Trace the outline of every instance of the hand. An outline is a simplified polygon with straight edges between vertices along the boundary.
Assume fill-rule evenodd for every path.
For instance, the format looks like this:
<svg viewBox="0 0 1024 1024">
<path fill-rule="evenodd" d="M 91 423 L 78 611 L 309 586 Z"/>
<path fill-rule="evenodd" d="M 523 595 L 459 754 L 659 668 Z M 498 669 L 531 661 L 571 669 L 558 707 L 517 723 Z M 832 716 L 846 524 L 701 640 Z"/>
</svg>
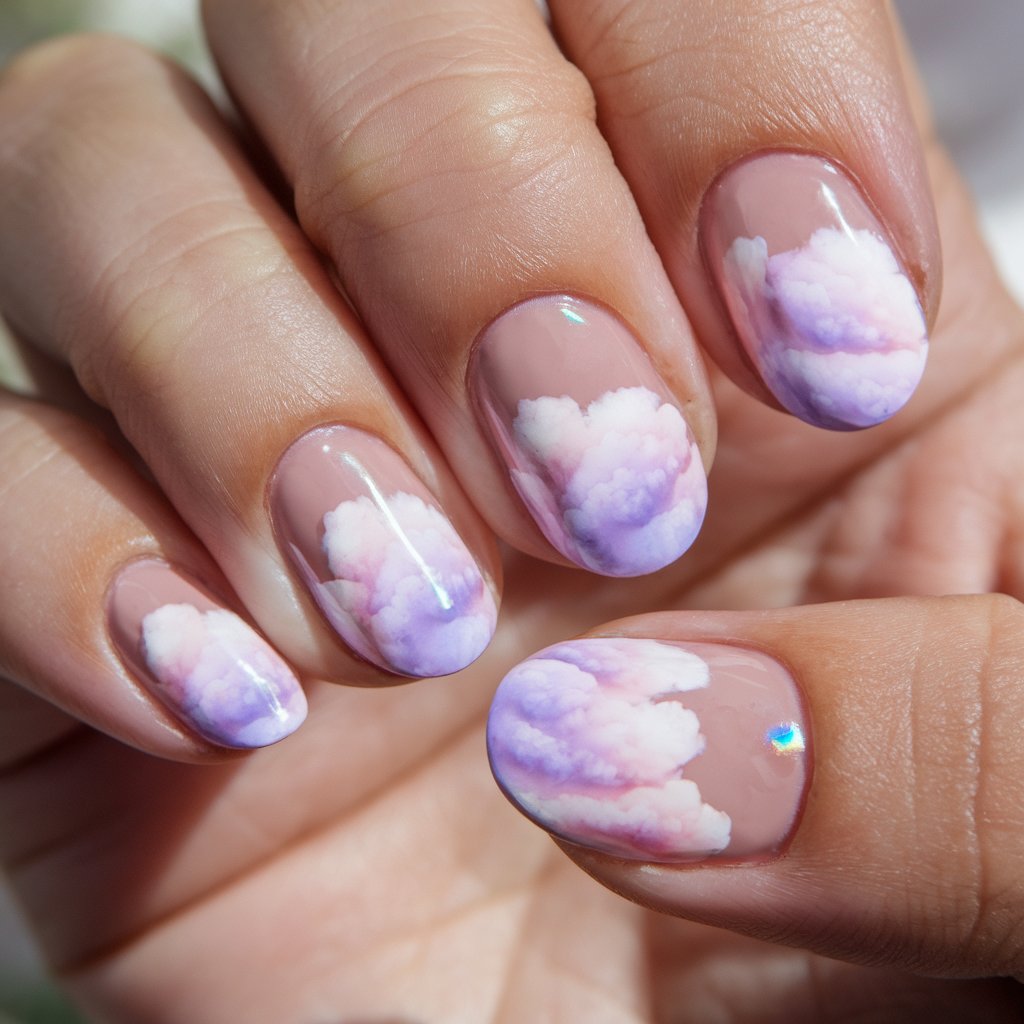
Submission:
<svg viewBox="0 0 1024 1024">
<path fill-rule="evenodd" d="M 0 851 L 54 963 L 80 1001 L 104 1018 L 129 1021 L 356 1020 L 371 1014 L 430 1020 L 820 1019 L 828 1010 L 1015 1020 L 1017 992 L 1000 982 L 936 980 L 1020 973 L 1020 606 L 998 597 L 923 600 L 894 596 L 1020 590 L 1020 316 L 997 285 L 957 180 L 905 96 L 901 59 L 880 5 L 726 3 L 553 5 L 558 39 L 585 79 L 561 59 L 532 4 L 206 4 L 209 35 L 228 82 L 260 140 L 244 148 L 178 71 L 124 42 L 82 39 L 52 44 L 21 59 L 0 82 L 0 305 L 27 348 L 69 364 L 77 381 L 32 355 L 41 401 L 2 397 L 2 670 L 21 685 L 3 690 Z M 605 883 L 648 906 L 734 929 L 735 935 L 651 913 L 601 890 L 501 799 L 484 767 L 483 716 L 498 678 L 533 650 L 583 631 L 750 646 L 788 666 L 806 695 L 815 766 L 802 817 L 783 857 L 736 867 L 645 867 L 573 846 L 572 857 Z M 370 556 L 343 543 L 318 566 L 301 503 L 314 493 L 319 518 L 359 498 L 338 466 L 354 435 L 328 437 L 331 459 L 303 466 L 337 422 L 387 441 L 358 440 L 360 460 L 454 523 L 450 571 L 469 582 L 460 620 L 488 622 L 487 598 L 501 581 L 493 536 L 508 542 L 500 630 L 482 658 L 457 676 L 389 690 L 308 683 L 311 716 L 288 741 L 241 759 L 223 751 L 276 738 L 195 703 L 150 647 L 133 647 L 140 624 L 117 598 L 125 579 L 151 615 L 164 586 L 208 614 L 217 602 L 250 618 L 304 677 L 371 685 L 438 671 L 430 644 L 412 650 L 327 583 Z M 844 214 L 879 239 L 934 325 L 929 371 L 910 405 L 894 420 L 864 433 L 831 434 L 779 414 L 768 402 L 826 427 L 863 426 L 892 412 L 910 390 L 871 375 L 830 403 L 814 372 L 782 375 L 733 260 L 731 229 L 749 178 L 769 209 L 796 200 L 766 189 L 772 165 L 736 162 L 765 150 L 808 154 L 779 187 L 841 173 Z M 602 543 L 608 531 L 565 529 L 568 494 L 513 416 L 543 378 L 550 395 L 641 386 L 684 417 L 713 482 L 701 540 L 669 571 L 625 581 L 654 564 L 610 562 L 628 543 Z M 284 732 L 302 720 L 301 697 L 262 647 L 249 660 L 275 681 Z M 571 295 L 588 332 L 579 343 L 544 320 L 565 305 L 515 306 L 530 296 Z M 700 485 L 682 448 L 679 489 L 662 511 L 699 517 Z M 938 250 L 928 183 L 938 206 L 947 280 L 938 320 Z M 503 356 L 541 335 L 552 350 L 518 363 Z M 864 602 L 726 614 L 682 609 L 759 609 L 853 598 Z M 702 346 L 723 368 L 708 381 L 683 306 Z M 123 454 L 57 403 L 99 423 Z M 113 425 L 76 394 L 76 387 L 113 414 Z M 751 223 L 750 242 L 782 227 Z M 297 227 L 274 195 L 293 196 Z M 882 405 L 852 399 L 878 385 Z M 899 351 L 922 353 L 910 329 Z"/>
</svg>

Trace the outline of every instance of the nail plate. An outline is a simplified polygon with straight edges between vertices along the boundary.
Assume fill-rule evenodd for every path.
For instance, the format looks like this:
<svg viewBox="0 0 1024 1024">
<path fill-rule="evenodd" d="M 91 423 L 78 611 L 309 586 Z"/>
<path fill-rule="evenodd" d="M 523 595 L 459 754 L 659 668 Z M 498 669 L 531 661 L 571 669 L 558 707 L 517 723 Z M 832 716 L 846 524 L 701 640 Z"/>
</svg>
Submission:
<svg viewBox="0 0 1024 1024">
<path fill-rule="evenodd" d="M 395 451 L 378 438 L 355 428 L 339 425 L 317 428 L 297 440 L 282 457 L 271 485 L 271 508 L 279 540 L 329 623 L 354 651 L 367 660 L 391 672 L 420 677 L 447 675 L 465 668 L 483 652 L 493 635 L 497 614 L 496 602 L 475 560 L 426 487 Z"/>
<path fill-rule="evenodd" d="M 207 740 L 222 746 L 247 749 L 273 744 L 292 733 L 305 720 L 307 708 L 304 692 L 292 672 L 272 647 L 235 613 L 225 608 L 196 583 L 163 561 L 147 559 L 128 564 L 115 578 L 108 597 L 108 630 L 119 654 L 136 676 L 177 716 Z"/>
<path fill-rule="evenodd" d="M 701 241 L 706 260 L 745 351 L 764 382 L 785 409 L 811 424 L 838 430 L 868 427 L 888 419 L 907 402 L 922 376 L 928 349 L 926 326 L 918 298 L 887 233 L 856 186 L 838 167 L 817 156 L 794 153 L 769 153 L 748 158 L 726 171 L 710 189 L 701 214 Z"/>
<path fill-rule="evenodd" d="M 564 556 L 584 568 L 611 576 L 635 576 L 655 571 L 675 561 L 691 545 L 700 529 L 707 503 L 707 486 L 699 451 L 678 406 L 630 330 L 610 312 L 592 302 L 565 295 L 547 295 L 527 300 L 506 311 L 481 333 L 471 362 L 470 385 L 480 418 L 509 469 L 513 485 L 549 542 Z"/>
<path fill-rule="evenodd" d="M 502 680 L 492 704 L 487 733 L 491 769 L 504 792 L 530 819 L 564 840 L 622 858 L 667 863 L 714 859 L 728 861 L 769 859 L 784 848 L 798 818 L 809 773 L 809 728 L 797 686 L 781 664 L 756 651 L 715 644 L 624 638 L 592 638 L 557 644 L 520 663 Z"/>
</svg>

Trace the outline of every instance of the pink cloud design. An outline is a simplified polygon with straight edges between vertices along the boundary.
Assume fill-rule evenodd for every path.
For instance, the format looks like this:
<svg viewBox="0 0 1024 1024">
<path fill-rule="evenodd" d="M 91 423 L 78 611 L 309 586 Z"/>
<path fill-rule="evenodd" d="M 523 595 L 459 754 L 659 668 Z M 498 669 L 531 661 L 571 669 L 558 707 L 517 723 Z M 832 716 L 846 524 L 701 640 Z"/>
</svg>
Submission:
<svg viewBox="0 0 1024 1024">
<path fill-rule="evenodd" d="M 493 701 L 488 728 L 488 743 L 493 770 L 501 786 L 528 815 L 559 836 L 619 855 L 641 859 L 694 856 L 720 851 L 728 845 L 731 826 L 729 816 L 702 801 L 698 785 L 682 776 L 685 765 L 705 749 L 697 715 L 672 696 L 708 686 L 710 671 L 703 659 L 678 647 L 653 641 L 607 639 L 580 640 L 552 647 L 515 667 L 503 680 Z"/>
<path fill-rule="evenodd" d="M 831 427 L 870 426 L 892 416 L 909 398 L 923 374 L 928 348 L 924 318 L 914 288 L 900 268 L 890 247 L 871 231 L 816 230 L 805 246 L 769 256 L 764 238 L 736 238 L 725 257 L 727 272 L 743 298 L 754 338 L 747 339 L 767 385 L 789 410 L 809 421 Z"/>
<path fill-rule="evenodd" d="M 343 502 L 324 516 L 323 548 L 333 579 L 321 585 L 328 596 L 324 608 L 336 629 L 355 650 L 370 661 L 413 676 L 445 675 L 466 667 L 482 653 L 493 635 L 497 613 L 495 602 L 474 559 L 443 513 L 417 496 L 400 491 L 379 502 L 365 496 Z"/>
<path fill-rule="evenodd" d="M 202 611 L 189 604 L 165 604 L 144 617 L 142 624 L 142 653 L 147 667 L 160 685 L 160 697 L 207 737 L 224 745 L 247 748 L 264 746 L 278 741 L 296 729 L 306 716 L 306 701 L 302 690 L 288 666 L 262 638 L 234 613 L 221 609 Z"/>
<path fill-rule="evenodd" d="M 654 571 L 676 560 L 693 542 L 701 526 L 707 502 L 707 488 L 699 453 L 679 409 L 644 387 L 629 387 L 606 392 L 583 409 L 573 398 L 549 396 L 520 400 L 512 433 L 530 468 L 513 470 L 513 482 L 553 545 L 573 560 L 601 573 L 625 577 Z"/>
</svg>

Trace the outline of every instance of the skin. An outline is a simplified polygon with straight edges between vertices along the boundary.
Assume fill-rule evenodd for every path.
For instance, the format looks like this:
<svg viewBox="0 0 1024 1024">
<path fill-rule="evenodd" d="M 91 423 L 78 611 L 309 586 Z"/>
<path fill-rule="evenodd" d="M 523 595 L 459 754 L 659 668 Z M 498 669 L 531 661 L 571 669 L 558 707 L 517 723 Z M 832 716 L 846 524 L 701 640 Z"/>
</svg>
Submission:
<svg viewBox="0 0 1024 1024">
<path fill-rule="evenodd" d="M 1017 1020 L 1020 1010 L 1019 977 L 1024 780 L 1021 515 L 1022 322 L 984 254 L 963 189 L 918 111 L 922 150 L 903 144 L 912 114 L 884 8 L 876 4 L 808 5 L 799 25 L 760 11 L 778 35 L 731 30 L 722 4 L 679 5 L 676 43 L 650 65 L 643 7 L 594 3 L 590 20 L 553 7 L 561 42 L 592 83 L 601 127 L 632 190 L 612 175 L 578 74 L 538 57 L 512 96 L 556 95 L 536 133 L 542 143 L 572 130 L 587 159 L 568 185 L 580 215 L 555 183 L 505 202 L 494 180 L 487 204 L 467 210 L 427 181 L 452 139 L 427 135 L 403 166 L 381 151 L 388 124 L 417 124 L 416 92 L 391 98 L 392 123 L 361 109 L 356 149 L 322 149 L 335 135 L 301 110 L 334 112 L 339 61 L 310 51 L 306 73 L 294 75 L 297 41 L 359 43 L 344 10 L 265 5 L 248 21 L 226 0 L 206 6 L 210 35 L 229 82 L 295 193 L 299 232 L 193 87 L 155 58 L 112 40 L 72 40 L 27 55 L 0 81 L 1 193 L 12 198 L 0 253 L 0 303 L 29 352 L 25 382 L 40 399 L 0 397 L 0 463 L 3 467 L 0 670 L 21 685 L 0 689 L 0 855 L 54 965 L 74 996 L 101 1020 L 557 1020 L 632 1021 L 913 1019 L 942 1012 L 958 1020 Z M 503 670 L 535 649 L 583 631 L 747 643 L 786 661 L 806 691 L 814 725 L 816 774 L 800 828 L 782 860 L 738 869 L 648 870 L 555 845 L 504 802 L 486 771 L 482 731 L 488 699 Z M 634 325 L 686 409 L 708 465 L 717 442 L 709 519 L 698 545 L 674 569 L 645 580 L 603 581 L 560 565 L 510 495 L 472 420 L 461 382 L 475 331 L 522 292 L 556 286 L 601 295 Z M 829 436 L 776 413 L 733 346 L 702 276 L 693 226 L 704 182 L 739 153 L 765 145 L 813 146 L 854 167 L 897 239 L 933 321 L 933 359 L 915 402 L 891 423 L 862 435 Z M 388 436 L 429 484 L 497 582 L 501 576 L 491 532 L 510 543 L 500 629 L 485 657 L 459 676 L 392 689 L 331 686 L 391 682 L 338 647 L 279 559 L 265 512 L 264 484 L 282 449 L 307 427 L 340 416 Z M 137 554 L 167 556 L 231 596 L 307 677 L 311 717 L 287 742 L 243 758 L 209 747 L 166 714 L 123 670 L 106 641 L 101 599 L 113 570 Z M 526 225 L 505 250 L 484 250 L 453 292 L 454 265 L 442 253 L 426 287 L 412 273 L 439 239 L 437 220 L 458 237 Z M 830 44 L 815 59 L 835 75 L 782 130 L 772 110 L 792 111 L 776 84 L 801 79 L 789 47 L 805 25 Z M 491 76 L 471 96 L 470 123 L 488 128 L 456 154 L 486 184 L 502 134 L 486 116 Z M 686 164 L 651 161 L 696 111 L 712 120 L 711 143 Z M 369 333 L 339 300 L 305 236 L 328 253 Z M 521 5 L 513 34 L 525 46 L 551 46 Z M 144 482 L 102 434 L 139 451 L 156 483 Z M 672 286 L 718 370 L 707 379 Z M 582 205 L 595 177 L 608 199 L 606 221 Z M 67 361 L 96 409 L 39 352 Z M 259 392 L 274 415 L 223 385 L 236 378 Z M 687 61 L 683 99 L 653 107 L 646 88 L 673 96 Z M 939 304 L 938 249 L 929 195 L 935 199 L 946 281 Z M 711 39 L 703 64 L 678 40 Z M 557 211 L 561 231 L 539 229 Z"/>
</svg>

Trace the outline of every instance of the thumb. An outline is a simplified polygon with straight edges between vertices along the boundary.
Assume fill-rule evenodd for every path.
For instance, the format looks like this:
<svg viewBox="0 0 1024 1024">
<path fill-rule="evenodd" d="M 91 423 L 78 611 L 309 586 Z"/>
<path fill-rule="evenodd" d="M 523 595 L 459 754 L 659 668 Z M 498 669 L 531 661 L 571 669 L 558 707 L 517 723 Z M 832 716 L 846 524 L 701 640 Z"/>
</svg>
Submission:
<svg viewBox="0 0 1024 1024">
<path fill-rule="evenodd" d="M 512 803 L 560 840 L 568 855 L 600 882 L 647 907 L 835 957 L 949 976 L 1024 975 L 1024 689 L 1024 620 L 1022 605 L 1008 597 L 992 596 L 870 601 L 751 613 L 663 613 L 616 623 L 593 637 L 550 647 L 512 670 L 497 691 L 487 732 L 492 769 Z"/>
</svg>

